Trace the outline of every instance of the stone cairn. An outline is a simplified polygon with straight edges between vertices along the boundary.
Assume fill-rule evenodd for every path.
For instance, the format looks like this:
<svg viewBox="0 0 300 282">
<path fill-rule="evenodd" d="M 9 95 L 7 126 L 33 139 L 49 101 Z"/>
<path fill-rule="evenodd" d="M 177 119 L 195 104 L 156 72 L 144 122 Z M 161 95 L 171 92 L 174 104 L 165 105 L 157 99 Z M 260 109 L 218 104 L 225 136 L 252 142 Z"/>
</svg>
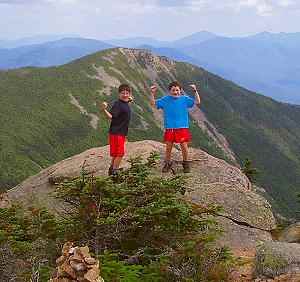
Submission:
<svg viewBox="0 0 300 282">
<path fill-rule="evenodd" d="M 88 247 L 73 247 L 73 243 L 68 242 L 64 244 L 62 251 L 62 256 L 57 259 L 56 262 L 57 266 L 54 278 L 50 279 L 49 282 L 105 282 L 100 276 L 99 261 L 91 257 Z"/>
</svg>

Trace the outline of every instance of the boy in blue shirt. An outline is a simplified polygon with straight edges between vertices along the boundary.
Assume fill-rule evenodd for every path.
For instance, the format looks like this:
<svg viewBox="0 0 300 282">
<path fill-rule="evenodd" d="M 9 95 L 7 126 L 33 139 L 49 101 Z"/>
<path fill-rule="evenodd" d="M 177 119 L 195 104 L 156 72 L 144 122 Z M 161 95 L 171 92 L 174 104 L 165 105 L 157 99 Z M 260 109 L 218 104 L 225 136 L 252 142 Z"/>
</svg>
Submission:
<svg viewBox="0 0 300 282">
<path fill-rule="evenodd" d="M 165 131 L 164 136 L 164 140 L 166 144 L 165 159 L 164 168 L 163 166 L 162 172 L 168 172 L 171 168 L 172 165 L 171 160 L 171 153 L 174 143 L 179 143 L 181 147 L 182 154 L 183 160 L 183 164 L 182 162 L 184 172 L 186 173 L 190 172 L 190 168 L 188 160 L 188 144 L 191 140 L 191 135 L 189 129 L 189 114 L 188 109 L 193 107 L 195 104 L 200 105 L 200 97 L 197 90 L 196 86 L 193 84 L 190 85 L 195 94 L 194 99 L 186 95 L 182 95 L 182 88 L 179 82 L 175 81 L 170 83 L 168 88 L 169 90 L 169 94 L 159 99 L 155 99 L 157 91 L 157 86 L 151 86 L 151 104 L 157 108 L 163 110 Z"/>
</svg>

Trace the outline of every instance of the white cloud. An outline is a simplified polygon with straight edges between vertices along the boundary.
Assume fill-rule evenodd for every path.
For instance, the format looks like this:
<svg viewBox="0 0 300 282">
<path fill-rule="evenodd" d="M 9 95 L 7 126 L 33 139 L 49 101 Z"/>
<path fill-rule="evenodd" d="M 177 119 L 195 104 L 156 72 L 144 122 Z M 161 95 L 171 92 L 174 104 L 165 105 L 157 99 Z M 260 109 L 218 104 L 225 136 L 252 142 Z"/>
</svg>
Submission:
<svg viewBox="0 0 300 282">
<path fill-rule="evenodd" d="M 296 31 L 300 25 L 295 24 L 300 16 L 300 0 L 112 0 L 108 1 L 102 0 L 0 0 L 0 31 L 1 37 L 29 36 L 34 34 L 61 33 L 80 34 L 84 36 L 101 38 L 122 37 L 145 35 L 157 37 L 162 39 L 178 37 L 202 30 L 208 30 L 216 33 L 227 34 L 246 34 L 264 31 Z"/>
<path fill-rule="evenodd" d="M 300 0 L 297 5 L 296 0 L 223 0 L 221 1 L 211 0 L 162 0 L 155 1 L 149 1 L 161 8 L 164 9 L 166 8 L 176 10 L 180 9 L 181 11 L 190 12 L 198 12 L 228 10 L 241 11 L 250 10 L 254 10 L 259 17 L 271 16 L 275 13 L 282 9 L 286 9 L 298 7 L 300 8 Z"/>
<path fill-rule="evenodd" d="M 291 10 L 296 8 L 300 8 L 300 2 L 297 3 L 295 0 L 228 0 L 223 1 L 225 7 L 226 2 L 228 7 L 231 7 L 238 11 L 241 11 L 249 9 L 254 9 L 257 15 L 262 17 L 275 15 L 273 14 L 277 13 L 281 13 L 283 9 L 286 10 Z"/>
<path fill-rule="evenodd" d="M 12 5 L 21 5 L 19 4 L 26 5 L 39 5 L 52 4 L 56 5 L 63 4 L 74 4 L 80 0 L 0 0 L 0 6 L 1 4 Z"/>
<path fill-rule="evenodd" d="M 29 1 L 23 0 L 0 0 L 0 5 L 2 4 L 9 5 L 24 4 L 31 4 L 35 2 L 39 2 L 36 0 L 27 0 Z"/>
<path fill-rule="evenodd" d="M 74 4 L 79 1 L 76 0 L 43 0 L 46 2 L 53 4 Z"/>
<path fill-rule="evenodd" d="M 288 7 L 293 5 L 297 3 L 293 0 L 278 0 L 278 5 L 284 7 Z"/>
<path fill-rule="evenodd" d="M 261 0 L 241 0 L 238 4 L 241 8 L 246 7 L 254 8 L 256 11 L 257 15 L 262 16 L 271 16 L 274 11 L 274 7 L 272 3 L 271 2 L 273 1 Z"/>
</svg>

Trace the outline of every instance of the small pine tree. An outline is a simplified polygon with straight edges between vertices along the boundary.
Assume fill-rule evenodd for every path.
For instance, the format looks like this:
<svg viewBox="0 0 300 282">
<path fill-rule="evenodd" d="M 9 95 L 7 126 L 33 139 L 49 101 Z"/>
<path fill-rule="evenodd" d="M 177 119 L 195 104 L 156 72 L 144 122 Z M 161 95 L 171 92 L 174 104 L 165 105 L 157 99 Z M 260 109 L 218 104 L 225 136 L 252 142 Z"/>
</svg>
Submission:
<svg viewBox="0 0 300 282">
<path fill-rule="evenodd" d="M 256 178 L 259 173 L 258 169 L 254 168 L 252 162 L 249 158 L 246 158 L 245 162 L 242 168 L 242 172 L 247 176 L 251 183 L 254 183 L 256 180 Z"/>
</svg>

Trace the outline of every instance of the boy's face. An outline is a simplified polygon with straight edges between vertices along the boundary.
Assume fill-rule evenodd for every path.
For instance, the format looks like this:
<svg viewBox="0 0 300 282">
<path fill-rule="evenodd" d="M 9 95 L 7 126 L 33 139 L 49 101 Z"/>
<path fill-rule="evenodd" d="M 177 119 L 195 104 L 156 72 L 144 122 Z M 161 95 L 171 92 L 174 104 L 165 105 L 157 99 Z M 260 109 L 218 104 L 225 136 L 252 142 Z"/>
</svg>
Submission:
<svg viewBox="0 0 300 282">
<path fill-rule="evenodd" d="M 170 95 L 175 98 L 179 98 L 177 97 L 181 96 L 181 88 L 178 86 L 173 86 L 170 90 Z"/>
<path fill-rule="evenodd" d="M 124 89 L 126 90 L 122 90 L 119 94 L 119 99 L 125 102 L 129 102 L 131 98 L 131 91 Z"/>
</svg>

